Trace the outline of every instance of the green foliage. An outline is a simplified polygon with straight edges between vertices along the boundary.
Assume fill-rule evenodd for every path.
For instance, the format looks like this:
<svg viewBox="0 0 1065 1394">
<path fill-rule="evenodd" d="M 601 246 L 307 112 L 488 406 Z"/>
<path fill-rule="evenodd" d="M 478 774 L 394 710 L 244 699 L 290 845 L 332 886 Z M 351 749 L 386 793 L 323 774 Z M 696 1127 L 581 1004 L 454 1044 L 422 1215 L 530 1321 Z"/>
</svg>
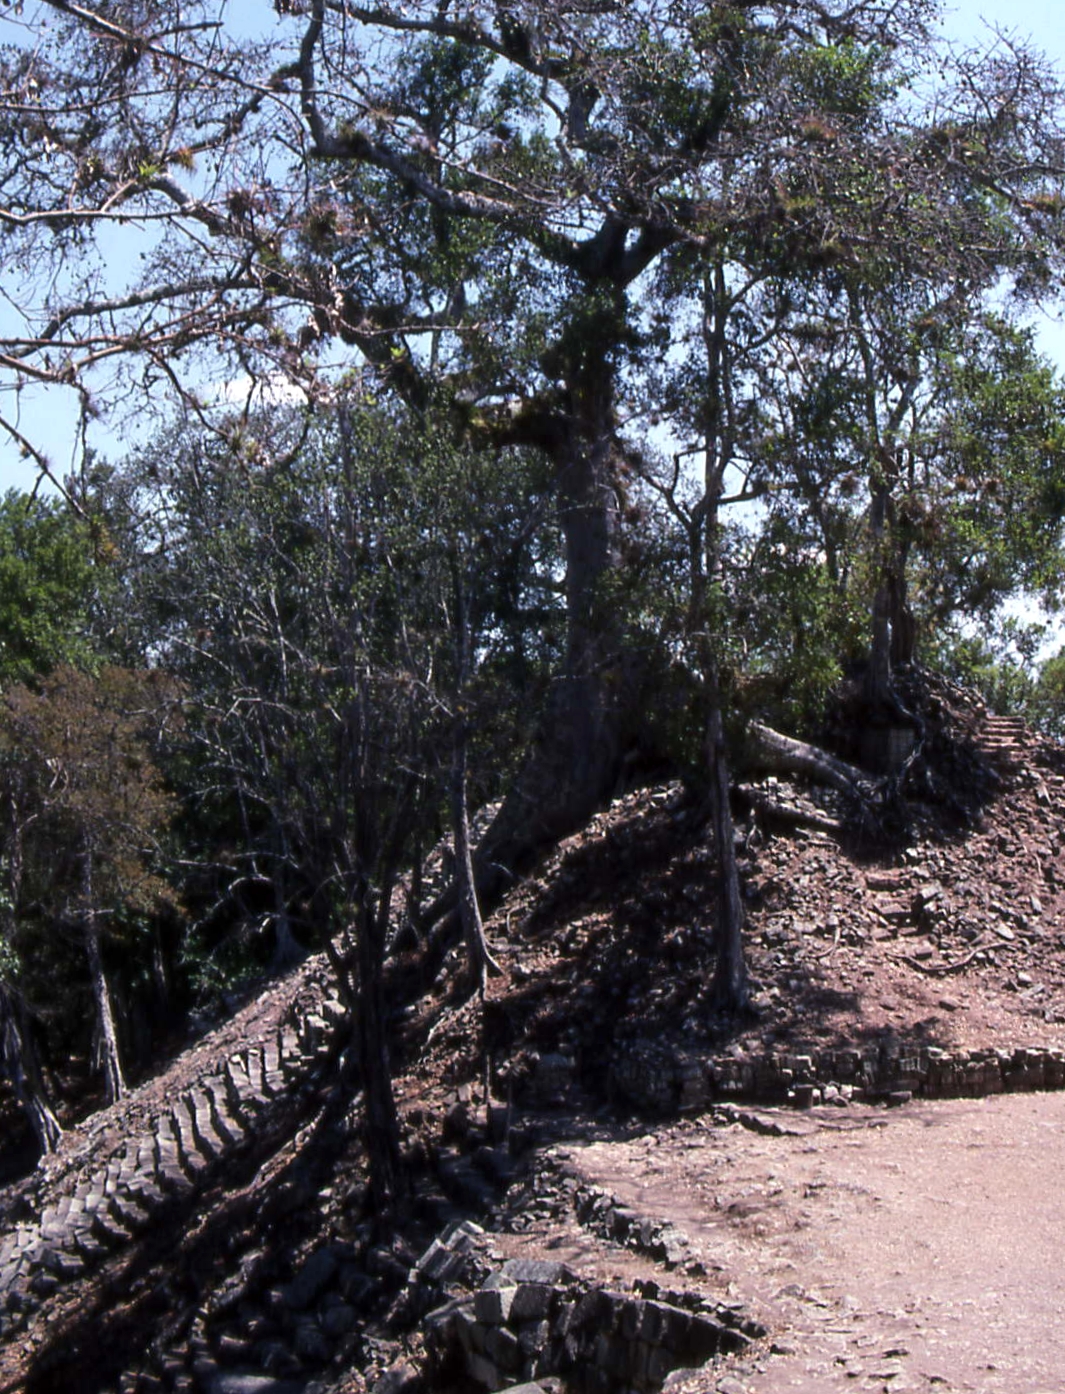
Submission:
<svg viewBox="0 0 1065 1394">
<path fill-rule="evenodd" d="M 87 665 L 93 658 L 93 646 L 89 635 L 92 604 L 101 576 L 89 527 L 75 519 L 62 503 L 9 491 L 0 502 L 0 687 L 36 678 L 62 664 Z"/>
<path fill-rule="evenodd" d="M 1032 333 L 995 317 L 971 324 L 957 349 L 951 346 L 937 364 L 942 411 L 925 429 L 929 465 L 935 470 L 914 493 L 905 521 L 912 538 L 921 602 L 932 626 L 948 624 L 956 613 L 988 620 L 1006 596 L 1021 589 L 1037 595 L 1051 612 L 1060 606 L 1065 510 L 1065 392 L 1052 367 L 1034 348 Z"/>
<path fill-rule="evenodd" d="M 1065 649 L 1061 650 L 1047 658 L 1038 671 L 1033 690 L 1026 697 L 1023 710 L 1036 725 L 1059 739 L 1065 738 Z"/>
<path fill-rule="evenodd" d="M 815 734 L 824 714 L 826 698 L 860 650 L 864 611 L 859 601 L 832 579 L 813 536 L 804 539 L 793 517 L 778 512 L 736 558 L 731 622 L 732 648 L 743 656 L 737 660 L 737 702 L 747 712 L 791 731 Z"/>
</svg>

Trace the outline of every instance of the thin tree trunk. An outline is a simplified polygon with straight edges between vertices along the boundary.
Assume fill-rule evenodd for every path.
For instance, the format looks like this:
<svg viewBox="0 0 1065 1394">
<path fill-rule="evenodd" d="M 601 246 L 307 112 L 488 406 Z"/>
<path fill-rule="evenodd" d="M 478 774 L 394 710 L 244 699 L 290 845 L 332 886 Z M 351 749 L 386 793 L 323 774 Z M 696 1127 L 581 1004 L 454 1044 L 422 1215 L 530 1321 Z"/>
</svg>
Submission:
<svg viewBox="0 0 1065 1394">
<path fill-rule="evenodd" d="M 25 1003 L 17 989 L 5 983 L 0 983 L 0 1052 L 6 1073 L 20 1104 L 26 1113 L 43 1154 L 51 1154 L 58 1144 L 63 1131 L 49 1101 Z M 4 934 L 8 953 L 14 956 L 14 927 L 22 888 L 24 816 L 17 795 L 16 787 L 12 784 L 7 791 L 9 837 L 5 848 L 7 905 Z"/>
<path fill-rule="evenodd" d="M 704 491 L 700 509 L 692 520 L 691 553 L 691 597 L 709 700 L 706 747 L 714 860 L 716 865 L 718 918 L 715 967 L 710 994 L 711 1006 L 722 1012 L 741 1013 L 749 1008 L 750 994 L 743 942 L 745 920 L 730 801 L 731 781 L 722 706 L 718 635 L 723 618 L 720 605 L 711 602 L 711 585 L 719 596 L 724 590 L 720 513 L 726 473 L 735 453 L 730 354 L 727 335 L 729 298 L 724 266 L 718 259 L 705 286 L 704 338 L 707 354 L 707 376 Z"/>
<path fill-rule="evenodd" d="M 107 1101 L 113 1104 L 127 1092 L 118 1043 L 112 999 L 103 964 L 98 916 L 93 902 L 92 854 L 89 848 L 82 854 L 83 928 L 86 952 L 96 1008 Z"/>
<path fill-rule="evenodd" d="M 385 937 L 388 911 L 384 901 L 377 907 L 363 877 L 356 893 L 358 982 L 357 1013 L 357 1033 L 365 1106 L 365 1139 L 368 1157 L 371 1198 L 376 1225 L 384 1233 L 392 1225 L 399 1189 L 401 1166 L 398 1117 L 392 1084 L 387 1033 L 387 1016 L 384 977 Z"/>
<path fill-rule="evenodd" d="M 502 971 L 490 952 L 485 935 L 477 891 L 470 838 L 467 793 L 467 751 L 468 739 L 465 724 L 460 718 L 456 728 L 451 774 L 451 796 L 456 882 L 460 920 L 467 950 L 469 971 L 474 987 L 483 993 L 489 972 L 497 975 Z"/>
<path fill-rule="evenodd" d="M 9 987 L 0 985 L 0 1049 L 6 1074 L 37 1138 L 42 1154 L 50 1154 L 56 1149 L 63 1131 L 49 1102 L 23 1004 L 17 1000 Z"/>
<path fill-rule="evenodd" d="M 456 885 L 460 920 L 467 949 L 469 974 L 473 985 L 483 996 L 488 972 L 499 973 L 501 969 L 490 954 L 485 936 L 477 891 L 470 840 L 467 783 L 469 727 L 464 708 L 473 663 L 471 626 L 466 588 L 457 552 L 452 550 L 449 559 L 452 580 L 453 626 L 456 655 L 456 713 L 454 721 L 450 789 Z"/>
<path fill-rule="evenodd" d="M 714 692 L 708 720 L 707 749 L 710 783 L 711 822 L 719 885 L 715 967 L 711 990 L 711 1003 L 720 1010 L 739 1013 L 749 1008 L 750 991 L 743 942 L 745 919 L 735 847 L 735 839 L 730 800 L 731 783 L 724 727 L 719 696 Z"/>
</svg>

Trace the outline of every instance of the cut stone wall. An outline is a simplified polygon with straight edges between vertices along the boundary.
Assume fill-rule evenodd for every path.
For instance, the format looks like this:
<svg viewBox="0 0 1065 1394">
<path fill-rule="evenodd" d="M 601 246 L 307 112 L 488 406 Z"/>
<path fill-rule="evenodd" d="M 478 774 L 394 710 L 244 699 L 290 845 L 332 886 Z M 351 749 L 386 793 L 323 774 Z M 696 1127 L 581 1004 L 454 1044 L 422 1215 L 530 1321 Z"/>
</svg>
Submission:
<svg viewBox="0 0 1065 1394">
<path fill-rule="evenodd" d="M 733 1311 L 694 1294 L 661 1294 L 654 1283 L 640 1284 L 634 1292 L 616 1292 L 588 1286 L 563 1264 L 534 1260 L 512 1260 L 498 1269 L 472 1297 L 455 1299 L 426 1317 L 426 1336 L 431 1361 L 438 1375 L 463 1377 L 490 1391 L 499 1391 L 523 1382 L 562 1377 L 568 1389 L 584 1394 L 647 1394 L 658 1389 L 673 1369 L 701 1365 L 715 1354 L 740 1350 L 750 1342 Z"/>
<path fill-rule="evenodd" d="M 1007 1092 L 1065 1088 L 1065 1049 L 1032 1047 L 951 1051 L 927 1045 L 909 1046 L 895 1042 L 858 1048 L 803 1052 L 721 1055 L 704 1054 L 694 1051 L 672 1051 L 655 1042 L 637 1042 L 617 1054 L 611 1066 L 611 1086 L 617 1098 L 649 1114 L 700 1113 L 716 1102 L 743 1099 L 808 1107 L 817 1104 L 885 1100 L 898 1103 L 909 1097 L 940 1098 L 983 1096 Z"/>
</svg>

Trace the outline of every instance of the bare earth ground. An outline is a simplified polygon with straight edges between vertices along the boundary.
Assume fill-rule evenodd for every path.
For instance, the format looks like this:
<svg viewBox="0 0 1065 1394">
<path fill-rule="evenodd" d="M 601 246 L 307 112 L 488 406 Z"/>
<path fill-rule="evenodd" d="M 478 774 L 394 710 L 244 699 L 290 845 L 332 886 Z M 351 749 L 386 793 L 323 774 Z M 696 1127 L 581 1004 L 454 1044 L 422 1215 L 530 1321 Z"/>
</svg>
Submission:
<svg viewBox="0 0 1065 1394">
<path fill-rule="evenodd" d="M 986 1394 L 1032 1394 L 1065 1388 L 1065 1328 L 1062 1324 L 1061 1234 L 1065 1233 L 1065 1190 L 1060 1183 L 1065 1141 L 1065 1096 L 1045 1094 L 910 1105 L 900 1112 L 861 1108 L 778 1137 L 693 1122 L 631 1141 L 571 1148 L 572 1166 L 640 1211 L 675 1221 L 722 1284 L 770 1328 L 774 1352 L 736 1366 L 737 1387 L 755 1394 L 832 1391 L 982 1391 Z"/>
</svg>

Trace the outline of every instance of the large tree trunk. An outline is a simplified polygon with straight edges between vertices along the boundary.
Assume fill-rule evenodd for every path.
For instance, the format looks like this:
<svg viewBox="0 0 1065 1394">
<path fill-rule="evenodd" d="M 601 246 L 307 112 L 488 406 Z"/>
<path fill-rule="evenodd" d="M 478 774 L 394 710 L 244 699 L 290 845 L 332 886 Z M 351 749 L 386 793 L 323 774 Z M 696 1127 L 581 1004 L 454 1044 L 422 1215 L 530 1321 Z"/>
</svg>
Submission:
<svg viewBox="0 0 1065 1394">
<path fill-rule="evenodd" d="M 886 555 L 891 546 L 890 525 L 891 498 L 888 484 L 881 482 L 874 487 L 870 508 L 870 531 L 874 560 L 879 576 L 872 606 L 869 667 L 866 674 L 865 697 L 871 709 L 890 709 L 893 697 L 891 653 L 891 624 L 892 614 L 891 569 Z"/>
<path fill-rule="evenodd" d="M 751 722 L 747 728 L 749 760 L 760 769 L 805 775 L 848 795 L 870 797 L 876 792 L 878 782 L 864 771 L 815 746 L 786 735 L 757 722 Z"/>
<path fill-rule="evenodd" d="M 127 1087 L 121 1062 L 112 999 L 103 963 L 98 915 L 94 906 L 91 849 L 83 851 L 82 887 L 84 900 L 83 919 L 84 941 L 97 1015 L 101 1058 L 105 1079 L 106 1096 L 109 1103 L 114 1103 L 126 1093 Z"/>
<path fill-rule="evenodd" d="M 536 852 L 582 825 L 617 787 L 635 688 L 632 656 L 625 654 L 622 619 L 610 601 L 608 579 L 620 562 L 616 463 L 609 424 L 603 419 L 598 436 L 566 437 L 558 449 L 558 483 L 566 562 L 567 643 L 564 672 L 555 681 L 537 738 L 524 766 L 480 846 L 475 861 L 477 885 L 482 898 L 493 898 L 504 888 L 511 872 Z"/>
<path fill-rule="evenodd" d="M 42 1154 L 49 1154 L 55 1150 L 62 1135 L 62 1129 L 49 1103 L 24 1007 L 9 987 L 0 984 L 0 1046 L 5 1072 L 37 1138 Z"/>
</svg>

